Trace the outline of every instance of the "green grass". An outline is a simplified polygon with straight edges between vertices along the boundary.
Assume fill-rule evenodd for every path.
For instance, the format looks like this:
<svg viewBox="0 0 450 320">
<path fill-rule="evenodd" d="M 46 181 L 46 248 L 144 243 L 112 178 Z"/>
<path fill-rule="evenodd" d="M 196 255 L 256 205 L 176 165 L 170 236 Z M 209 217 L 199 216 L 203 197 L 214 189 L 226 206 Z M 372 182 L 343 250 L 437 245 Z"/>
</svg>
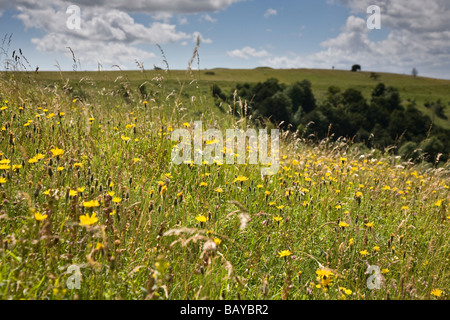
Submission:
<svg viewBox="0 0 450 320">
<path fill-rule="evenodd" d="M 354 88 L 360 90 L 366 98 L 370 99 L 373 88 L 380 82 L 398 88 L 404 104 L 414 101 L 418 109 L 432 118 L 436 124 L 444 128 L 450 128 L 450 80 L 433 79 L 419 76 L 415 78 L 410 75 L 406 75 L 387 73 L 376 73 L 380 76 L 376 81 L 370 78 L 371 72 L 353 72 L 341 70 L 306 69 L 276 69 L 266 68 L 244 69 L 228 69 L 219 68 L 208 70 L 193 70 L 190 75 L 184 70 L 172 70 L 168 72 L 151 70 L 143 72 L 139 71 L 113 71 L 91 72 L 63 72 L 62 76 L 76 82 L 82 79 L 89 79 L 95 82 L 98 87 L 108 86 L 120 76 L 128 80 L 136 87 L 145 81 L 149 81 L 158 75 L 163 75 L 168 86 L 178 90 L 182 81 L 195 79 L 199 90 L 186 90 L 191 94 L 197 95 L 202 94 L 209 95 L 209 88 L 214 83 L 218 84 L 225 92 L 231 93 L 237 83 L 248 82 L 262 82 L 271 77 L 276 78 L 281 82 L 287 84 L 305 79 L 311 81 L 314 95 L 320 102 L 325 95 L 329 86 L 337 86 L 344 90 L 348 88 Z M 432 111 L 423 106 L 427 102 L 433 102 L 439 99 L 446 105 L 445 114 L 449 120 L 434 117 Z M 57 72 L 40 72 L 36 75 L 31 76 L 40 82 L 53 82 L 61 79 L 61 74 Z"/>
<path fill-rule="evenodd" d="M 280 147 L 280 172 L 262 178 L 259 165 L 175 165 L 171 162 L 172 130 L 183 127 L 192 130 L 194 120 L 202 120 L 205 128 L 247 128 L 245 119 L 236 119 L 209 104 L 202 74 L 199 81 L 192 83 L 188 73 L 184 94 L 179 94 L 186 73 L 172 71 L 164 80 L 154 79 L 155 73 L 125 73 L 129 80 L 116 80 L 118 73 L 64 73 L 62 82 L 58 73 L 39 73 L 36 80 L 6 73 L 1 80 L 0 153 L 0 299 L 361 299 L 448 299 L 450 218 L 449 163 L 437 170 L 428 164 L 413 165 L 375 150 L 362 157 L 359 150 L 345 143 L 324 141 L 319 145 L 309 145 L 300 137 L 284 133 Z M 243 75 L 253 73 L 254 82 L 272 76 L 272 70 L 259 69 L 254 71 L 215 70 L 216 81 L 231 82 L 231 73 L 240 74 L 239 81 L 251 81 Z M 89 100 L 74 100 L 72 93 L 63 90 L 63 84 L 74 85 L 87 76 L 99 82 L 91 86 Z M 380 290 L 367 288 L 367 265 L 377 265 L 383 273 Z M 79 266 L 82 276 L 80 289 L 69 289 L 66 284 L 73 274 L 66 272 L 71 265 Z M 152 93 L 146 104 L 138 97 L 135 84 L 142 83 L 146 76 Z M 278 73 L 281 81 L 291 81 L 303 77 L 300 69 L 296 77 L 288 71 Z M 98 220 L 89 225 L 81 225 L 85 216 L 95 212 Z M 126 98 L 116 90 L 120 85 L 129 86 L 130 96 Z M 349 74 L 356 81 L 365 74 Z M 321 85 L 310 76 L 315 88 Z M 57 149 L 64 151 L 58 156 L 54 155 Z"/>
</svg>

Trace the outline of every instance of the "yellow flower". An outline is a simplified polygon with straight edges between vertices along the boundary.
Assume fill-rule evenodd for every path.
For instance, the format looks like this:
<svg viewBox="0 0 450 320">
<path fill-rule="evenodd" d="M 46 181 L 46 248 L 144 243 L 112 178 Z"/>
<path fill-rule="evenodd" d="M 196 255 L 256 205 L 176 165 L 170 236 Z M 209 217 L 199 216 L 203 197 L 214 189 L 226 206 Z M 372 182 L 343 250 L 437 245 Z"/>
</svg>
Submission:
<svg viewBox="0 0 450 320">
<path fill-rule="evenodd" d="M 217 139 L 212 139 L 214 140 L 210 140 L 206 141 L 207 146 L 208 145 L 215 144 L 219 142 Z"/>
<path fill-rule="evenodd" d="M 38 212 L 36 212 L 35 211 L 34 216 L 37 221 L 41 221 L 47 218 L 49 216 L 45 214 L 43 215 Z"/>
<path fill-rule="evenodd" d="M 350 239 L 349 240 L 349 246 L 352 246 L 354 243 L 354 239 L 352 238 Z"/>
<path fill-rule="evenodd" d="M 79 168 L 83 167 L 83 164 L 78 162 L 79 163 L 74 163 L 73 167 L 75 168 Z"/>
<path fill-rule="evenodd" d="M 0 159 L 0 164 L 10 164 L 11 162 L 11 160 L 7 159 L 2 159 L 1 161 Z"/>
<path fill-rule="evenodd" d="M 121 135 L 121 139 L 124 141 L 127 141 L 131 139 L 130 137 L 127 137 L 123 135 Z"/>
<path fill-rule="evenodd" d="M 284 205 L 280 205 L 280 206 L 275 207 L 280 210 L 282 210 L 284 207 Z"/>
<path fill-rule="evenodd" d="M 278 216 L 276 216 L 272 219 L 274 219 L 274 221 L 278 222 L 282 220 L 282 217 Z"/>
<path fill-rule="evenodd" d="M 162 185 L 161 191 L 160 191 L 162 196 L 164 196 L 167 191 L 167 187 L 165 184 L 163 187 Z"/>
<path fill-rule="evenodd" d="M 57 167 L 57 171 L 61 171 L 65 169 L 63 168 L 65 167 L 59 166 Z"/>
<path fill-rule="evenodd" d="M 223 192 L 223 189 L 219 187 L 215 189 L 216 192 L 221 193 Z"/>
<path fill-rule="evenodd" d="M 436 289 L 432 289 L 431 294 L 432 295 L 438 298 L 442 295 L 443 291 L 439 289 L 435 288 Z"/>
<path fill-rule="evenodd" d="M 208 221 L 208 218 L 206 216 L 200 215 L 195 218 L 197 221 L 202 223 Z"/>
<path fill-rule="evenodd" d="M 206 186 L 209 185 L 205 182 L 202 182 L 201 181 L 200 186 Z"/>
<path fill-rule="evenodd" d="M 352 290 L 348 289 L 347 289 L 344 287 L 339 287 L 339 291 L 340 290 L 343 292 L 347 295 L 348 295 L 352 294 Z"/>
<path fill-rule="evenodd" d="M 373 248 L 373 252 L 374 251 L 378 252 L 380 249 L 380 247 L 378 246 L 374 246 Z"/>
<path fill-rule="evenodd" d="M 385 185 L 383 188 L 383 190 L 390 190 L 391 188 L 389 186 Z"/>
<path fill-rule="evenodd" d="M 69 192 L 69 196 L 73 197 L 76 196 L 77 196 L 77 191 L 73 190 L 70 190 Z"/>
<path fill-rule="evenodd" d="M 119 197 L 113 197 L 112 202 L 117 203 L 119 203 L 123 200 Z"/>
<path fill-rule="evenodd" d="M 434 206 L 440 207 L 441 206 L 443 201 L 445 200 L 442 199 L 440 200 L 439 200 L 436 202 L 435 202 Z"/>
<path fill-rule="evenodd" d="M 216 245 L 220 245 L 221 241 L 222 240 L 218 238 L 214 238 L 214 242 Z"/>
<path fill-rule="evenodd" d="M 362 250 L 364 251 L 360 251 L 360 254 L 364 257 L 366 257 L 368 255 L 368 251 L 366 250 Z"/>
<path fill-rule="evenodd" d="M 98 223 L 98 218 L 96 217 L 96 213 L 94 212 L 91 217 L 87 212 L 86 215 L 81 215 L 80 217 L 80 221 L 81 225 L 91 225 L 96 223 L 97 221 Z"/>
<path fill-rule="evenodd" d="M 286 257 L 291 255 L 293 253 L 289 250 L 282 250 L 278 253 L 279 255 L 279 257 Z"/>
<path fill-rule="evenodd" d="M 384 267 L 381 271 L 382 274 L 387 274 L 389 271 L 389 269 L 385 268 Z"/>
<path fill-rule="evenodd" d="M 334 274 L 331 270 L 323 269 L 319 269 L 316 271 L 317 277 L 317 281 L 321 282 L 322 287 L 326 287 L 330 285 L 333 280 L 334 276 Z"/>
<path fill-rule="evenodd" d="M 374 227 L 374 222 L 369 222 L 365 224 L 366 227 L 370 228 Z"/>
<path fill-rule="evenodd" d="M 80 187 L 76 190 L 81 193 L 84 192 L 85 188 L 86 187 Z"/>
<path fill-rule="evenodd" d="M 258 189 L 265 187 L 263 185 L 259 184 L 255 187 L 260 188 Z"/>
<path fill-rule="evenodd" d="M 89 208 L 94 207 L 98 207 L 100 205 L 98 201 L 96 200 L 90 200 L 92 201 L 83 202 L 83 206 Z"/>
<path fill-rule="evenodd" d="M 7 178 L 1 177 L 0 178 L 0 184 L 6 183 L 7 180 L 5 179 Z"/>
<path fill-rule="evenodd" d="M 339 224 L 340 227 L 344 228 L 349 227 L 349 224 L 345 222 L 341 221 Z"/>
<path fill-rule="evenodd" d="M 407 206 L 402 206 L 402 210 L 409 210 L 409 207 Z"/>
<path fill-rule="evenodd" d="M 104 248 L 104 245 L 101 243 L 97 242 L 96 246 L 96 250 L 100 250 Z"/>
<path fill-rule="evenodd" d="M 190 127 L 190 124 L 186 122 L 184 122 L 183 125 L 184 126 L 187 128 Z"/>
<path fill-rule="evenodd" d="M 244 182 L 248 180 L 248 178 L 244 176 L 238 176 L 234 181 Z"/>
<path fill-rule="evenodd" d="M 13 171 L 16 171 L 22 168 L 22 165 L 13 165 L 12 167 Z"/>
<path fill-rule="evenodd" d="M 363 193 L 359 191 L 357 193 L 356 191 L 355 197 L 358 198 L 362 198 L 363 197 Z"/>
</svg>

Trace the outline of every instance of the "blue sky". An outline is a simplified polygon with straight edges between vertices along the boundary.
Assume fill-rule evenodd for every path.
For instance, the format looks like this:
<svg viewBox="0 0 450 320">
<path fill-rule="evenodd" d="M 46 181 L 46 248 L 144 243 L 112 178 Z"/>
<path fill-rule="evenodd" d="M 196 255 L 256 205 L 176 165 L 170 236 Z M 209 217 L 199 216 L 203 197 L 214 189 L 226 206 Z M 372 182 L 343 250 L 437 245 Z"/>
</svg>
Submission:
<svg viewBox="0 0 450 320">
<path fill-rule="evenodd" d="M 80 62 L 82 70 L 97 70 L 99 62 L 105 70 L 114 69 L 113 65 L 118 65 L 123 69 L 137 69 L 136 61 L 143 62 L 144 68 L 151 69 L 154 65 L 163 67 L 161 54 L 156 43 L 162 46 L 171 69 L 185 69 L 192 53 L 197 35 L 202 39 L 199 51 L 200 65 L 196 60 L 192 68 L 252 68 L 260 66 L 269 66 L 275 68 L 323 68 L 350 69 L 352 64 L 359 63 L 365 71 L 392 72 L 410 74 L 413 67 L 418 69 L 419 75 L 439 78 L 450 79 L 450 1 L 442 0 L 421 1 L 417 0 L 321 0 L 278 1 L 264 0 L 145 0 L 138 1 L 100 0 L 89 1 L 41 0 L 19 0 L 12 2 L 0 0 L 0 24 L 1 36 L 13 34 L 8 56 L 4 42 L 0 63 L 3 70 L 14 49 L 21 49 L 33 69 L 37 66 L 42 70 L 57 70 L 57 62 L 63 70 L 72 70 L 72 60 L 68 45 L 72 48 Z M 367 7 L 371 5 L 378 5 L 381 10 L 381 29 L 368 29 L 366 23 L 368 16 Z M 66 11 L 71 4 L 80 7 L 80 29 L 70 30 L 65 23 L 70 16 Z"/>
</svg>

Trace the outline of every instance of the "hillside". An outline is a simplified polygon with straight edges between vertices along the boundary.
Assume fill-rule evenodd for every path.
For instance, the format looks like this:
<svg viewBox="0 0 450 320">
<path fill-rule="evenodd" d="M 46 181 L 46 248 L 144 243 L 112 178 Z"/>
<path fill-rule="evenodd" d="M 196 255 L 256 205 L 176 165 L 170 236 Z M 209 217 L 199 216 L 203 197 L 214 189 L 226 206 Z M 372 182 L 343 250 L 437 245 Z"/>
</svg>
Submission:
<svg viewBox="0 0 450 320">
<path fill-rule="evenodd" d="M 167 72 L 151 70 L 142 71 L 113 71 L 91 72 L 63 72 L 61 77 L 69 78 L 74 82 L 84 79 L 90 79 L 104 86 L 121 76 L 136 85 L 153 78 L 159 74 L 163 75 L 167 81 L 175 83 L 175 87 L 184 80 L 196 79 L 202 93 L 207 93 L 212 84 L 216 83 L 222 88 L 231 90 L 237 83 L 250 82 L 262 82 L 269 78 L 276 78 L 282 83 L 288 84 L 306 79 L 312 83 L 312 90 L 318 100 L 324 97 L 329 86 L 337 86 L 344 90 L 348 88 L 354 88 L 361 91 L 368 100 L 373 89 L 379 82 L 383 82 L 386 86 L 393 86 L 399 89 L 400 94 L 405 103 L 409 101 L 415 101 L 418 109 L 433 119 L 432 111 L 424 107 L 425 102 L 433 102 L 440 99 L 446 107 L 445 112 L 448 120 L 434 117 L 435 124 L 444 128 L 450 128 L 450 80 L 433 79 L 419 76 L 415 78 L 410 75 L 406 75 L 387 73 L 376 73 L 380 76 L 375 80 L 370 77 L 371 72 L 353 72 L 341 70 L 301 69 L 274 69 L 261 67 L 253 69 L 225 69 L 221 68 L 208 70 L 193 70 L 191 75 L 187 75 L 185 70 L 171 70 Z M 32 75 L 37 81 L 52 81 L 59 80 L 61 76 L 60 72 L 39 72 L 39 75 Z M 194 95 L 200 91 L 192 91 Z"/>
</svg>

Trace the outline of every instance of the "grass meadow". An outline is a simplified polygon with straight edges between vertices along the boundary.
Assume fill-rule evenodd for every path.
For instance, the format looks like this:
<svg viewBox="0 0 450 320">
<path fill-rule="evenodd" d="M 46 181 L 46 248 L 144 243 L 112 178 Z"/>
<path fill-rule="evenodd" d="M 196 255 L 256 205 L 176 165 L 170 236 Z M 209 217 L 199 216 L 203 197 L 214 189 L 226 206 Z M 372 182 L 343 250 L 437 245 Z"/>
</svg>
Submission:
<svg viewBox="0 0 450 320">
<path fill-rule="evenodd" d="M 233 87 L 233 81 L 260 81 L 272 75 L 284 82 L 308 78 L 319 96 L 333 82 L 370 92 L 376 83 L 368 74 L 339 71 L 288 70 L 282 71 L 262 68 L 250 71 L 215 69 L 213 73 L 177 71 L 115 72 L 85 73 L 80 72 L 27 74 L 10 72 L 0 74 L 0 299 L 336 299 L 359 300 L 384 299 L 449 299 L 450 215 L 449 164 L 436 168 L 431 165 L 406 163 L 386 152 L 374 150 L 363 154 L 344 140 L 326 140 L 313 144 L 299 134 L 282 132 L 279 151 L 280 171 L 272 176 L 261 176 L 261 165 L 233 165 L 218 161 L 210 165 L 172 164 L 171 152 L 176 142 L 171 140 L 172 131 L 179 128 L 193 130 L 193 121 L 202 120 L 205 129 L 247 128 L 252 125 L 245 116 L 245 104 L 236 97 L 233 107 L 240 111 L 241 117 L 233 117 L 229 111 L 221 111 L 213 105 L 208 83 L 212 81 Z M 448 99 L 448 81 L 381 73 L 379 81 L 398 87 L 403 98 L 424 102 L 428 97 Z M 80 272 L 80 289 L 67 287 L 74 280 L 73 265 Z M 140 95 L 138 87 L 145 82 L 147 86 L 146 96 Z M 79 93 L 90 92 L 86 99 Z"/>
</svg>

